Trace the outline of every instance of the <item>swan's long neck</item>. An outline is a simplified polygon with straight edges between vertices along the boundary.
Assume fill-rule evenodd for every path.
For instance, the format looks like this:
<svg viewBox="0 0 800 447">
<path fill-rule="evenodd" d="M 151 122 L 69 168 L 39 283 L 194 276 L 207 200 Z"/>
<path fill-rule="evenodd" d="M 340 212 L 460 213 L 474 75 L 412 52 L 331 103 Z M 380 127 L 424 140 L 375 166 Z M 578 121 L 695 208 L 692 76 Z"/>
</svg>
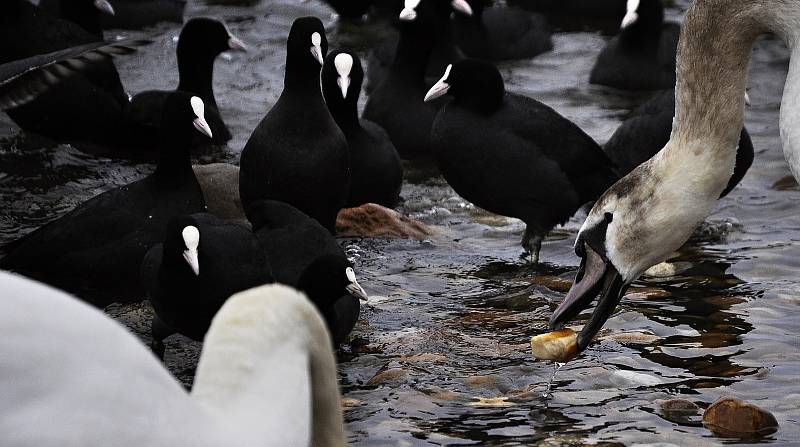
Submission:
<svg viewBox="0 0 800 447">
<path fill-rule="evenodd" d="M 756 37 L 766 29 L 754 19 L 755 11 L 750 2 L 742 2 L 736 6 L 715 0 L 697 0 L 687 13 L 682 30 L 678 53 L 676 96 L 676 110 L 670 142 L 657 158 L 657 164 L 688 169 L 686 176 L 687 186 L 694 189 L 698 200 L 716 201 L 731 176 L 735 163 L 735 156 L 744 116 L 744 96 L 751 50 Z"/>
<path fill-rule="evenodd" d="M 241 445 L 312 445 L 321 447 L 342 446 L 345 441 L 335 360 L 325 324 L 310 302 L 301 294 L 285 286 L 267 285 L 232 296 L 216 316 L 207 334 L 192 393 L 192 397 L 227 422 L 230 431 L 237 434 Z"/>
<path fill-rule="evenodd" d="M 800 119 L 800 14 L 796 13 L 780 14 L 777 30 L 791 50 L 790 64 L 784 88 L 780 111 L 780 131 L 784 154 L 794 177 L 800 181 L 800 123 L 797 123 Z"/>
</svg>

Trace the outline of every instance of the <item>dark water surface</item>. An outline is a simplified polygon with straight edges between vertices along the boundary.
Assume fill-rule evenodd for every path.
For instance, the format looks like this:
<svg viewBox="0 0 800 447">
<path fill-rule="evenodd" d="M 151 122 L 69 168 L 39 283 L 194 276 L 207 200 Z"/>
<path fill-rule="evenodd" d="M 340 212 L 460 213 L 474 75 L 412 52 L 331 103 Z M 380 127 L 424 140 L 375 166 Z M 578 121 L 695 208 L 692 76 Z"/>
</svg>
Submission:
<svg viewBox="0 0 800 447">
<path fill-rule="evenodd" d="M 351 407 L 346 414 L 349 438 L 353 445 L 644 445 L 717 445 L 740 442 L 715 438 L 692 417 L 674 418 L 659 409 L 662 399 L 684 398 L 704 407 L 723 395 L 734 395 L 773 411 L 782 428 L 774 435 L 755 442 L 800 446 L 800 191 L 772 186 L 790 173 L 781 153 L 778 124 L 780 97 L 788 63 L 788 51 L 780 41 L 765 38 L 756 43 L 749 82 L 752 104 L 745 118 L 756 149 L 755 163 L 741 185 L 719 203 L 699 243 L 680 252 L 677 277 L 642 279 L 623 301 L 599 338 L 580 358 L 566 365 L 557 375 L 550 402 L 540 398 L 553 366 L 530 358 L 529 337 L 546 330 L 546 321 L 568 286 L 578 262 L 571 246 L 584 215 L 580 214 L 544 241 L 541 266 L 531 267 L 519 258 L 522 223 L 482 212 L 456 195 L 439 177 L 429 178 L 413 168 L 402 193 L 407 200 L 403 211 L 441 229 L 441 235 L 422 242 L 403 240 L 343 240 L 361 272 L 361 282 L 373 297 L 340 357 L 341 385 Z M 252 47 L 248 54 L 223 55 L 217 62 L 215 85 L 218 103 L 235 137 L 224 152 L 198 160 L 236 162 L 248 135 L 281 93 L 286 36 L 293 18 L 313 14 L 324 19 L 332 49 L 344 42 L 363 50 L 386 35 L 382 27 L 339 24 L 321 2 L 260 1 L 251 6 L 210 6 L 190 0 L 186 16 L 215 15 L 225 18 L 231 29 Z M 85 155 L 71 147 L 21 139 L 5 114 L 0 117 L 0 243 L 5 243 L 53 219 L 97 193 L 138 178 L 152 170 L 152 166 Z M 608 139 L 638 97 L 588 85 L 589 70 L 605 39 L 596 33 L 557 34 L 554 51 L 531 60 L 502 64 L 508 90 L 538 98 L 571 119 L 602 143 Z M 154 88 L 174 88 L 178 81 L 174 54 L 179 27 L 173 24 L 154 29 L 155 43 L 142 49 L 139 55 L 117 61 L 125 85 L 131 93 Z M 184 382 L 190 383 L 199 345 L 174 336 L 167 349 L 167 367 Z M 147 342 L 148 304 L 108 308 Z M 672 19 L 680 19 L 686 3 L 680 2 L 667 12 Z"/>
</svg>

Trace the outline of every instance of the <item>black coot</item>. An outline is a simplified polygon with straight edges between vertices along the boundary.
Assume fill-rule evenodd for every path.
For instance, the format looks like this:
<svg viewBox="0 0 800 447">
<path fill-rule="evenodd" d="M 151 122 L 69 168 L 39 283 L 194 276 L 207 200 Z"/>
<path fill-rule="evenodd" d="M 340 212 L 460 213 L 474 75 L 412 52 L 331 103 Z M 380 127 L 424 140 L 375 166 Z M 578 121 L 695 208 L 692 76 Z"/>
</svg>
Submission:
<svg viewBox="0 0 800 447">
<path fill-rule="evenodd" d="M 277 102 L 257 126 L 243 149 L 240 164 L 240 194 L 244 207 L 258 199 L 275 199 L 290 203 L 318 221 L 331 232 L 335 232 L 335 222 L 338 212 L 346 204 L 350 179 L 347 141 L 327 109 L 320 89 L 320 69 L 328 47 L 324 29 L 320 20 L 314 17 L 295 19 L 288 37 L 286 68 L 283 91 Z"/>
<path fill-rule="evenodd" d="M 454 14 L 453 25 L 455 40 L 459 48 L 469 57 L 495 61 L 530 58 L 553 49 L 550 27 L 543 15 L 526 13 L 512 7 L 501 6 L 487 7 L 486 0 L 467 0 L 472 10 L 471 16 L 458 11 Z"/>
<path fill-rule="evenodd" d="M 111 144 L 119 139 L 122 111 L 128 100 L 113 62 L 109 60 L 100 60 L 91 63 L 78 74 L 70 77 L 42 94 L 33 101 L 7 111 L 12 120 L 25 130 L 61 140 Z M 97 0 L 62 0 L 64 17 L 73 19 L 87 28 L 83 28 L 72 21 L 58 18 L 24 0 L 4 0 L 0 5 L 0 64 L 84 44 L 103 41 L 98 19 L 102 9 L 108 11 L 107 3 Z"/>
<path fill-rule="evenodd" d="M 626 175 L 639 165 L 653 156 L 665 146 L 670 137 L 675 109 L 675 91 L 671 89 L 657 93 L 631 113 L 628 117 L 618 128 L 603 148 L 606 154 L 615 164 L 618 172 L 622 176 Z M 720 197 L 727 195 L 742 179 L 753 162 L 754 156 L 754 149 L 748 132 L 743 127 L 737 151 L 734 171 L 728 184 Z"/>
<path fill-rule="evenodd" d="M 551 25 L 562 31 L 578 31 L 599 30 L 609 34 L 615 34 L 619 28 L 619 18 L 624 15 L 627 0 L 507 0 L 508 5 L 543 14 Z"/>
<path fill-rule="evenodd" d="M 474 60 L 464 60 L 451 66 L 440 81 L 430 90 L 426 99 L 448 94 L 454 99 L 444 105 L 434 122 L 431 139 L 432 152 L 444 177 L 459 195 L 488 211 L 521 219 L 527 224 L 522 244 L 536 263 L 542 239 L 553 227 L 566 221 L 584 204 L 594 200 L 617 180 L 611 164 L 597 144 L 577 126 L 547 106 L 530 98 L 505 92 L 503 80 L 498 70 L 490 63 Z"/>
<path fill-rule="evenodd" d="M 109 190 L 83 203 L 67 214 L 10 244 L 10 251 L 0 262 L 0 268 L 17 272 L 71 292 L 98 306 L 103 306 L 116 301 L 140 300 L 143 292 L 139 277 L 139 270 L 143 256 L 151 246 L 162 240 L 166 224 L 173 216 L 204 211 L 205 205 L 202 192 L 193 172 L 189 152 L 189 145 L 194 133 L 198 131 L 211 135 L 203 116 L 203 101 L 185 92 L 173 92 L 165 102 L 161 133 L 160 148 L 161 158 L 154 173 L 138 181 Z"/>
<path fill-rule="evenodd" d="M 341 342 L 349 333 L 357 319 L 360 307 L 358 299 L 367 299 L 366 293 L 357 281 L 352 266 L 342 249 L 326 229 L 294 207 L 283 202 L 271 200 L 262 200 L 253 203 L 245 209 L 257 237 L 267 251 L 275 281 L 303 290 L 315 304 L 326 319 L 335 343 Z"/>
<path fill-rule="evenodd" d="M 407 0 L 403 2 L 387 2 L 382 6 L 385 8 L 390 5 L 394 8 L 391 15 L 392 23 L 396 25 L 405 21 L 412 20 L 421 9 L 426 11 L 428 21 L 432 22 L 432 33 L 427 35 L 431 41 L 426 44 L 432 47 L 429 58 L 426 62 L 425 77 L 429 85 L 436 81 L 445 67 L 449 64 L 464 57 L 463 52 L 456 46 L 451 19 L 453 12 L 469 15 L 473 12 L 466 0 Z M 367 75 L 366 91 L 370 93 L 377 87 L 388 74 L 395 60 L 400 37 L 397 32 L 377 43 L 368 54 L 367 61 L 368 68 Z M 403 26 L 399 26 L 398 30 L 401 34 Z"/>
<path fill-rule="evenodd" d="M 400 17 L 399 29 L 400 36 L 393 62 L 386 76 L 370 95 L 364 110 L 363 118 L 374 122 L 385 129 L 401 157 L 405 159 L 424 158 L 430 155 L 429 143 L 431 126 L 437 110 L 436 106 L 422 102 L 427 88 L 425 77 L 426 68 L 437 38 L 441 0 L 424 0 L 417 2 L 409 0 Z"/>
<path fill-rule="evenodd" d="M 392 208 L 397 205 L 402 182 L 403 172 L 399 156 L 385 131 L 379 125 L 367 120 L 360 120 L 358 116 L 358 100 L 364 75 L 360 60 L 354 52 L 340 50 L 332 52 L 326 57 L 322 72 L 322 89 L 329 111 L 347 139 L 350 151 L 351 180 L 349 197 L 346 206 L 355 207 L 367 203 L 375 203 Z"/>
<path fill-rule="evenodd" d="M 628 90 L 656 90 L 673 88 L 676 81 L 676 53 L 680 30 L 680 25 L 672 23 L 664 23 L 664 11 L 660 0 L 632 0 L 626 4 L 630 8 L 621 18 L 621 33 L 609 41 L 598 57 L 590 75 L 590 83 Z"/>
<path fill-rule="evenodd" d="M 213 133 L 213 139 L 198 139 L 197 144 L 210 143 L 220 145 L 230 140 L 231 135 L 219 113 L 213 90 L 213 78 L 214 62 L 218 55 L 227 50 L 246 50 L 245 45 L 237 38 L 231 34 L 225 24 L 215 19 L 205 18 L 193 18 L 185 24 L 180 34 L 176 51 L 179 76 L 178 90 L 189 92 L 199 96 L 206 105 L 206 119 Z M 153 90 L 139 93 L 133 97 L 126 111 L 130 133 L 129 141 L 137 150 L 155 146 L 157 140 L 155 136 L 161 117 L 161 109 L 169 91 Z"/>
<path fill-rule="evenodd" d="M 170 335 L 177 332 L 198 341 L 202 340 L 215 314 L 232 294 L 273 281 L 267 255 L 255 235 L 244 226 L 233 223 L 227 223 L 207 213 L 172 217 L 166 228 L 162 243 L 153 246 L 147 253 L 142 262 L 141 273 L 142 281 L 156 313 L 152 321 L 153 349 L 163 359 L 164 347 L 163 340 Z"/>
</svg>

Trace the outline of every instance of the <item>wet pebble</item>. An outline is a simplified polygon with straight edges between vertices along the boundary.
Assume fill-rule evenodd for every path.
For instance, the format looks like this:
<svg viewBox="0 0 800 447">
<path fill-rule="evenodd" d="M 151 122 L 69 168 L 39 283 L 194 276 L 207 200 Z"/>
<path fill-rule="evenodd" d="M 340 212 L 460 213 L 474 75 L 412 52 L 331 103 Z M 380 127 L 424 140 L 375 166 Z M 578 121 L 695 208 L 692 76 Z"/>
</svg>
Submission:
<svg viewBox="0 0 800 447">
<path fill-rule="evenodd" d="M 611 383 L 620 388 L 634 388 L 642 386 L 655 386 L 663 383 L 660 378 L 647 374 L 639 372 L 624 370 L 616 370 L 611 373 L 610 379 Z"/>
<path fill-rule="evenodd" d="M 448 358 L 445 355 L 437 353 L 422 353 L 418 354 L 404 355 L 399 358 L 400 362 L 413 363 L 421 363 L 426 362 L 437 363 L 446 362 Z"/>
<path fill-rule="evenodd" d="M 687 425 L 695 425 L 699 424 L 700 408 L 694 402 L 684 399 L 677 398 L 666 400 L 658 401 L 659 407 L 659 414 L 667 420 L 678 424 Z"/>
<path fill-rule="evenodd" d="M 409 377 L 409 373 L 405 370 L 398 368 L 390 368 L 388 369 L 382 370 L 377 373 L 370 379 L 366 383 L 367 386 L 376 386 L 389 384 L 403 382 Z"/>
<path fill-rule="evenodd" d="M 632 331 L 628 332 L 613 332 L 598 338 L 598 340 L 612 340 L 626 346 L 635 345 L 650 345 L 660 340 L 660 337 L 659 337 L 650 331 Z"/>
<path fill-rule="evenodd" d="M 343 397 L 341 400 L 341 404 L 343 411 L 347 411 L 364 405 L 366 403 L 363 401 L 358 399 L 352 398 Z"/>
<path fill-rule="evenodd" d="M 555 276 L 536 276 L 530 279 L 531 283 L 544 286 L 554 291 L 559 292 L 568 292 L 572 285 L 573 281 Z"/>
<path fill-rule="evenodd" d="M 778 422 L 770 412 L 755 405 L 732 397 L 723 397 L 707 408 L 702 419 L 703 424 L 716 435 L 722 437 L 745 438 L 758 437 L 774 433 L 778 428 Z"/>
</svg>

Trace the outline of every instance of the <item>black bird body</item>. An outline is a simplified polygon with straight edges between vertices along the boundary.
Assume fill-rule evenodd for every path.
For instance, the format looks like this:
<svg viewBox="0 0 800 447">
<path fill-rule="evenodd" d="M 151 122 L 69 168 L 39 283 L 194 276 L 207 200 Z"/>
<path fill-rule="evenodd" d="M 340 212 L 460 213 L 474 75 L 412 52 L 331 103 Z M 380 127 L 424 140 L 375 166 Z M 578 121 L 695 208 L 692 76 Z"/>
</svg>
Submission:
<svg viewBox="0 0 800 447">
<path fill-rule="evenodd" d="M 27 131 L 39 133 L 53 138 L 74 141 L 88 141 L 96 143 L 111 143 L 117 139 L 122 119 L 122 111 L 128 100 L 117 71 L 111 60 L 98 60 L 90 63 L 77 74 L 72 76 L 40 95 L 33 101 L 7 111 L 12 120 Z M 24 0 L 5 0 L 0 7 L 0 63 L 8 62 L 102 40 L 98 24 L 100 11 L 96 10 L 90 0 L 72 0 L 67 10 L 89 22 L 89 31 L 70 21 L 58 18 Z"/>
<path fill-rule="evenodd" d="M 322 23 L 317 18 L 302 18 L 295 21 L 289 36 L 285 79 L 283 92 L 277 102 L 254 130 L 242 152 L 240 164 L 240 194 L 244 208 L 258 199 L 272 199 L 284 201 L 293 205 L 318 221 L 331 232 L 335 232 L 335 222 L 338 212 L 346 203 L 350 183 L 349 160 L 347 141 L 327 109 L 321 92 L 319 78 L 320 62 L 311 54 L 312 32 L 321 35 L 322 58 L 327 48 Z"/>
<path fill-rule="evenodd" d="M 326 57 L 321 76 L 322 89 L 329 111 L 347 139 L 350 155 L 351 179 L 347 207 L 356 207 L 366 203 L 375 203 L 391 208 L 397 205 L 402 184 L 403 170 L 398 153 L 385 130 L 371 121 L 359 119 L 357 105 L 364 76 L 359 58 L 354 52 L 340 51 L 333 51 Z M 347 83 L 346 94 L 342 94 L 341 83 Z M 339 73 L 340 68 L 348 72 Z"/>
<path fill-rule="evenodd" d="M 103 17 L 102 23 L 104 28 L 109 29 L 140 29 L 152 26 L 162 22 L 182 23 L 183 19 L 183 14 L 186 4 L 186 0 L 109 0 L 117 13 L 113 16 Z"/>
<path fill-rule="evenodd" d="M 259 200 L 246 208 L 247 216 L 259 241 L 268 253 L 274 281 L 304 290 L 326 319 L 335 342 L 343 340 L 355 324 L 360 307 L 358 299 L 350 295 L 346 289 L 348 284 L 345 271 L 351 265 L 342 249 L 328 231 L 315 220 L 296 208 L 286 203 L 273 200 Z"/>
<path fill-rule="evenodd" d="M 495 61 L 530 58 L 553 49 L 550 27 L 543 15 L 526 13 L 515 8 L 497 6 L 485 8 L 485 0 L 469 0 L 474 13 L 470 16 L 456 12 L 453 17 L 453 31 L 458 47 L 469 57 Z"/>
<path fill-rule="evenodd" d="M 202 192 L 192 170 L 188 149 L 188 142 L 194 131 L 191 122 L 194 116 L 190 103 L 191 95 L 181 92 L 174 92 L 165 106 L 170 116 L 164 119 L 161 146 L 161 159 L 155 172 L 140 180 L 105 192 L 83 203 L 67 214 L 12 243 L 10 252 L 0 260 L 0 268 L 17 272 L 71 292 L 98 306 L 103 306 L 115 301 L 141 300 L 142 289 L 139 279 L 139 268 L 142 258 L 149 248 L 161 240 L 167 223 L 173 216 L 204 211 L 205 205 Z"/>
<path fill-rule="evenodd" d="M 206 118 L 214 137 L 210 139 L 200 135 L 195 139 L 195 145 L 212 144 L 221 145 L 230 140 L 231 134 L 219 113 L 213 90 L 213 72 L 215 59 L 221 53 L 232 48 L 229 43 L 233 38 L 224 24 L 214 19 L 206 18 L 195 18 L 188 21 L 182 29 L 176 50 L 179 76 L 178 90 L 189 92 L 199 96 L 206 105 Z M 158 90 L 150 90 L 135 95 L 126 110 L 130 136 L 129 141 L 135 147 L 141 149 L 155 146 L 157 142 L 156 136 L 161 117 L 161 108 L 170 91 Z"/>
<path fill-rule="evenodd" d="M 566 221 L 584 204 L 595 199 L 618 179 L 610 162 L 596 143 L 578 127 L 546 105 L 527 97 L 505 92 L 499 72 L 490 64 L 472 60 L 455 63 L 446 79 L 453 101 L 443 106 L 434 123 L 432 133 L 432 151 L 443 176 L 458 194 L 478 206 L 494 213 L 521 219 L 527 226 L 523 245 L 537 257 L 540 241 L 553 227 Z"/>
<path fill-rule="evenodd" d="M 626 0 L 506 0 L 510 6 L 516 7 L 543 14 L 552 25 L 563 31 L 583 31 L 597 29 L 607 33 L 615 33 L 619 28 L 619 20 L 625 12 Z"/>
<path fill-rule="evenodd" d="M 149 249 L 141 264 L 141 278 L 159 321 L 154 323 L 154 345 L 158 346 L 167 334 L 166 328 L 198 341 L 202 340 L 215 314 L 230 296 L 238 292 L 261 285 L 273 282 L 267 254 L 253 233 L 242 225 L 225 222 L 205 212 L 171 218 L 160 243 Z M 181 232 L 190 225 L 196 228 L 199 235 L 199 245 L 195 246 L 199 269 L 196 275 L 183 253 L 188 249 Z"/>
<path fill-rule="evenodd" d="M 363 118 L 374 122 L 385 129 L 400 156 L 405 159 L 425 158 L 430 157 L 429 143 L 431 126 L 438 110 L 437 106 L 421 102 L 427 90 L 425 78 L 426 69 L 436 38 L 437 13 L 435 7 L 439 0 L 422 0 L 417 9 L 417 14 L 414 20 L 401 21 L 399 25 L 400 37 L 395 54 L 395 58 L 386 76 L 370 95 L 364 109 Z"/>
<path fill-rule="evenodd" d="M 638 16 L 636 22 L 626 27 L 616 36 L 611 39 L 600 53 L 590 74 L 590 83 L 628 90 L 660 90 L 674 87 L 676 80 L 676 53 L 680 30 L 680 25 L 672 23 L 664 23 L 662 6 L 660 0 L 642 0 L 637 10 Z"/>
<path fill-rule="evenodd" d="M 669 89 L 657 93 L 633 111 L 619 127 L 605 145 L 604 150 L 609 159 L 613 161 L 616 166 L 620 176 L 624 176 L 654 155 L 664 147 L 670 138 L 675 110 L 675 94 L 674 89 Z M 720 197 L 727 195 L 742 179 L 753 162 L 754 156 L 754 148 L 747 130 L 743 128 L 741 134 L 737 150 L 735 167 L 731 179 Z"/>
</svg>

